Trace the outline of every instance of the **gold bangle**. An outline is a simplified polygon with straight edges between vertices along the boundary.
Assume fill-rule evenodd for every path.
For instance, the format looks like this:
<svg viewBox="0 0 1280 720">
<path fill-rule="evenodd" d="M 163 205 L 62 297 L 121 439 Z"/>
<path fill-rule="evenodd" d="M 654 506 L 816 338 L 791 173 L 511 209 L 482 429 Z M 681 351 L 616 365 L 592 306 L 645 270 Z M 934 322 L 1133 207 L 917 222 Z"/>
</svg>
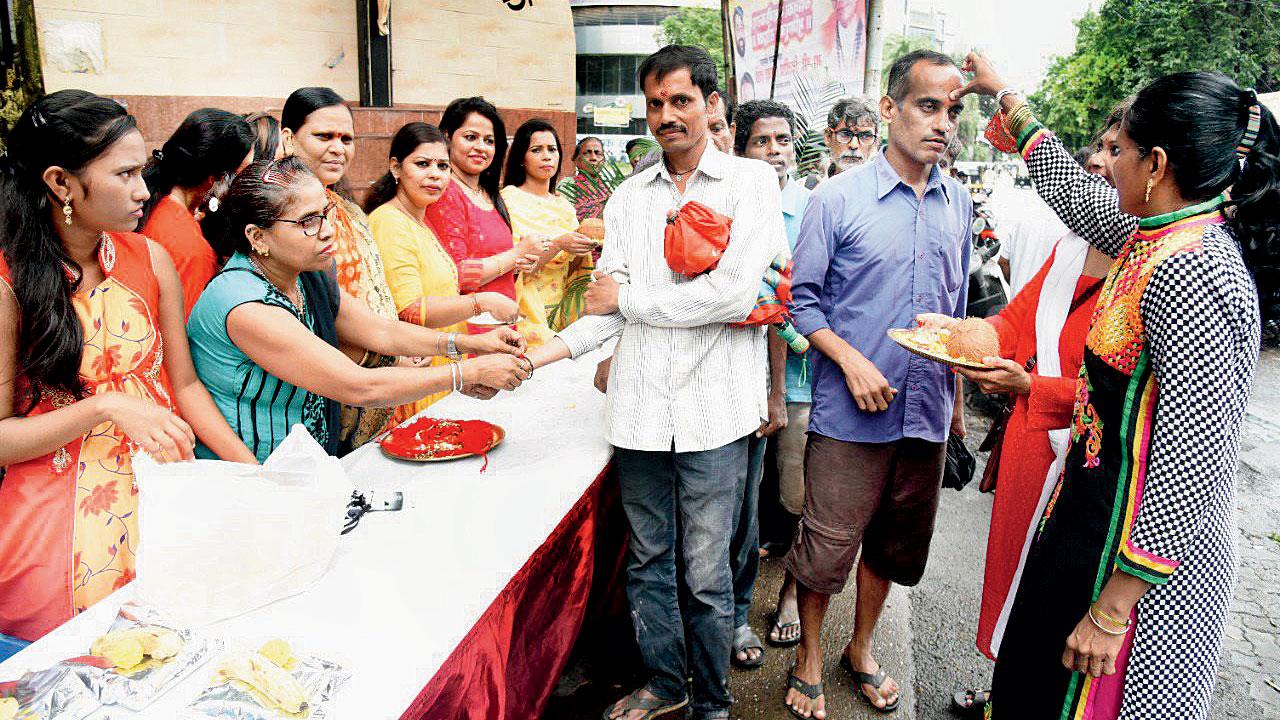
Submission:
<svg viewBox="0 0 1280 720">
<path fill-rule="evenodd" d="M 1094 603 L 1090 608 L 1102 619 L 1110 623 L 1116 627 L 1121 627 L 1127 629 L 1132 623 L 1132 619 L 1129 619 L 1122 621 L 1103 610 Z"/>
<path fill-rule="evenodd" d="M 1034 119 L 1034 117 L 1029 106 L 1026 102 L 1020 102 L 1012 111 L 1006 115 L 1006 122 L 1011 135 L 1017 138 Z"/>
<path fill-rule="evenodd" d="M 1108 635 L 1117 637 L 1125 635 L 1129 629 L 1116 630 L 1110 629 L 1106 627 L 1096 618 L 1092 606 L 1087 613 L 1091 623 L 1100 631 Z"/>
</svg>

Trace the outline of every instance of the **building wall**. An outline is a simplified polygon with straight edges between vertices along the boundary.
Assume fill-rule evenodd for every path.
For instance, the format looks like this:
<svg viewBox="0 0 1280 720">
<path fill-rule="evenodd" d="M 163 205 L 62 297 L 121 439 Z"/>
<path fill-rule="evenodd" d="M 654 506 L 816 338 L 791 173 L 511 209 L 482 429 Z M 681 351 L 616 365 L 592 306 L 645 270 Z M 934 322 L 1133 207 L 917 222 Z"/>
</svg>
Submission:
<svg viewBox="0 0 1280 720">
<path fill-rule="evenodd" d="M 158 146 L 192 109 L 216 106 L 240 113 L 263 110 L 279 115 L 284 99 L 298 86 L 329 85 L 354 104 L 359 97 L 356 0 L 35 0 L 46 92 L 76 87 L 115 97 L 129 105 L 150 147 Z M 392 0 L 393 109 L 356 108 L 357 159 L 348 178 L 358 192 L 384 170 L 391 136 L 405 121 L 436 121 L 445 104 L 458 96 L 483 95 L 501 108 L 509 135 L 528 117 L 544 117 L 559 128 L 566 148 L 574 144 L 574 39 L 569 0 L 541 0 L 515 12 L 499 0 Z"/>
<path fill-rule="evenodd" d="M 512 11 L 496 0 L 392 0 L 393 87 L 396 104 L 446 104 L 455 97 L 481 94 L 502 106 L 572 111 L 574 92 L 574 34 L 568 0 L 540 0 L 520 11 Z"/>
<path fill-rule="evenodd" d="M 35 0 L 46 89 L 80 88 L 104 94 L 285 97 L 298 86 L 328 85 L 346 97 L 358 97 L 356 6 L 352 0 Z"/>
</svg>

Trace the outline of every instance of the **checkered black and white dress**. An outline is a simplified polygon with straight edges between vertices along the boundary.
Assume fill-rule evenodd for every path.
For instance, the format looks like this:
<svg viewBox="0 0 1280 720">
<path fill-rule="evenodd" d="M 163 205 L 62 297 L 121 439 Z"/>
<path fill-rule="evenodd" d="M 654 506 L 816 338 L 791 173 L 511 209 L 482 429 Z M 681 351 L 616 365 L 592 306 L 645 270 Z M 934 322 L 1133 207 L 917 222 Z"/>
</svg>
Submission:
<svg viewBox="0 0 1280 720">
<path fill-rule="evenodd" d="M 1023 139 L 1023 153 L 1039 193 L 1074 231 L 1117 259 L 1104 285 L 1087 339 L 1073 422 L 1073 440 L 1064 471 L 1028 558 L 997 663 L 990 716 L 997 718 L 1192 720 L 1208 717 L 1228 607 L 1236 577 L 1235 484 L 1240 432 L 1261 339 L 1256 289 L 1220 210 L 1222 197 L 1142 222 L 1120 213 L 1115 189 L 1080 169 L 1056 138 L 1036 126 Z M 1065 670 L 1061 663 L 1065 641 L 1115 571 L 1131 574 L 1153 584 L 1134 610 L 1134 627 L 1120 655 L 1117 674 L 1098 679 Z"/>
</svg>

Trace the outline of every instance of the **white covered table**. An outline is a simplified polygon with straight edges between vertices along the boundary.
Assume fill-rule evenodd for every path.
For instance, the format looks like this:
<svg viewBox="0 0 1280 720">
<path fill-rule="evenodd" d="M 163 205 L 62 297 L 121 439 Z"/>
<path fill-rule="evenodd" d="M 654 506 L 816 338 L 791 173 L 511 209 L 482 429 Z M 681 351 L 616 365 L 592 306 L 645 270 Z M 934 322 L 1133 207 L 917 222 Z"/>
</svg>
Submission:
<svg viewBox="0 0 1280 720">
<path fill-rule="evenodd" d="M 421 464 L 390 460 L 371 444 L 342 459 L 355 488 L 405 492 L 403 511 L 370 513 L 340 542 L 338 554 L 326 575 L 306 592 L 206 628 L 232 646 L 254 647 L 270 637 L 285 637 L 300 650 L 334 660 L 352 673 L 331 706 L 330 718 L 446 717 L 440 709 L 461 691 L 458 678 L 475 678 L 477 667 L 506 663 L 481 645 L 493 645 L 494 623 L 512 614 L 505 597 L 538 559 L 536 573 L 563 572 L 581 577 L 582 568 L 552 568 L 550 562 L 590 563 L 591 557 L 556 546 L 558 535 L 578 533 L 563 540 L 580 548 L 601 500 L 593 494 L 608 491 L 604 473 L 612 452 L 602 435 L 604 396 L 591 386 L 597 355 L 542 368 L 517 391 L 483 402 L 455 394 L 430 407 L 428 415 L 458 419 L 485 419 L 506 428 L 506 440 L 490 454 L 485 473 L 480 458 Z M 0 665 L 0 682 L 86 652 L 91 642 L 109 626 L 119 606 L 133 595 L 128 585 Z M 111 707 L 94 718 L 173 718 L 207 685 L 211 665 L 195 672 L 141 714 Z M 448 662 L 452 679 L 442 678 L 433 692 L 426 687 Z M 586 605 L 585 597 L 552 600 Z M 510 716 L 522 714 L 507 706 L 494 709 Z M 527 668 L 517 668 L 520 682 L 528 683 Z M 518 647 L 510 651 L 513 666 L 520 662 Z M 559 667 L 541 667 L 541 674 L 558 673 Z"/>
</svg>

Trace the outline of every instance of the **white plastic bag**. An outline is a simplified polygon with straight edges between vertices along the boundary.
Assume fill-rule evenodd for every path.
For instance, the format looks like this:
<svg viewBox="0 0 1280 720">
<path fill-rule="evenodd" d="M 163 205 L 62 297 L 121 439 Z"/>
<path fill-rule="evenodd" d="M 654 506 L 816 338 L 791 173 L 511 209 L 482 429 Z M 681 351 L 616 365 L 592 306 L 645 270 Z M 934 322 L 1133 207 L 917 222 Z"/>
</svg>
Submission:
<svg viewBox="0 0 1280 720">
<path fill-rule="evenodd" d="M 139 491 L 139 547 L 137 557 L 136 594 L 141 601 L 154 604 L 185 624 L 200 626 L 235 616 L 306 590 L 325 573 L 334 556 L 352 488 L 338 460 L 328 455 L 301 425 L 296 425 L 261 467 L 207 459 L 161 465 L 142 455 L 133 462 Z"/>
</svg>

